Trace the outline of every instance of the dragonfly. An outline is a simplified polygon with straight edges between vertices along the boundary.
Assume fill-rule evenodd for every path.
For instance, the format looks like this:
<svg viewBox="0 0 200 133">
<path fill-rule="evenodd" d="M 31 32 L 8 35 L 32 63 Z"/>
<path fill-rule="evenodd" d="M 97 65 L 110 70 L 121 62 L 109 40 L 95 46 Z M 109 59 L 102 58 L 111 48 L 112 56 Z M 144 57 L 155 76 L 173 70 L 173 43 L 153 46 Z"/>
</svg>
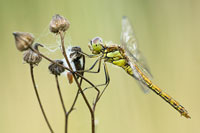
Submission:
<svg viewBox="0 0 200 133">
<path fill-rule="evenodd" d="M 105 84 L 96 85 L 99 86 L 105 85 L 105 87 L 103 91 L 104 92 L 109 83 L 110 80 L 106 64 L 107 62 L 122 68 L 123 69 L 127 72 L 127 74 L 134 78 L 139 84 L 142 89 L 146 92 L 148 91 L 146 90 L 151 90 L 154 92 L 168 103 L 175 109 L 183 116 L 187 118 L 191 118 L 188 113 L 186 109 L 178 102 L 173 98 L 166 93 L 160 88 L 152 82 L 152 75 L 147 64 L 145 59 L 138 48 L 137 40 L 133 31 L 132 25 L 127 17 L 123 17 L 122 20 L 122 24 L 121 41 L 121 45 L 113 44 L 104 44 L 102 38 L 98 37 L 93 38 L 89 43 L 88 46 L 92 53 L 92 55 L 88 55 L 88 54 L 82 52 L 82 55 L 83 54 L 90 58 L 98 58 L 95 62 L 89 69 L 84 71 L 87 72 L 98 73 L 100 70 L 101 62 L 103 59 L 103 63 L 106 80 Z M 91 71 L 97 63 L 99 63 L 97 71 Z"/>
</svg>

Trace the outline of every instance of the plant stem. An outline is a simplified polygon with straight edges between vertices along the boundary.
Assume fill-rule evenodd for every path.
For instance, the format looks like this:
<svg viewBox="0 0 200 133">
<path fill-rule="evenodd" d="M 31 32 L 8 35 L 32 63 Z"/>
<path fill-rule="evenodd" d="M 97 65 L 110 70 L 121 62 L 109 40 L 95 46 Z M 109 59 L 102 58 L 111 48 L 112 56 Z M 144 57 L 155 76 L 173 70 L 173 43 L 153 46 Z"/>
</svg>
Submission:
<svg viewBox="0 0 200 133">
<path fill-rule="evenodd" d="M 65 133 L 69 132 L 66 130 L 68 129 L 67 127 L 68 123 L 67 125 L 68 121 L 67 123 L 68 119 L 67 114 L 67 110 L 66 110 L 64 102 L 60 88 L 59 84 L 58 77 L 56 74 L 55 77 L 56 82 L 59 95 L 59 96 L 63 110 L 65 117 Z"/>
<path fill-rule="evenodd" d="M 95 109 L 98 99 L 100 92 L 96 86 L 91 82 L 83 76 L 80 74 L 58 63 L 49 58 L 38 51 L 34 49 L 31 47 L 29 47 L 29 48 L 40 56 L 52 63 L 53 63 L 61 67 L 62 67 L 67 70 L 71 72 L 72 73 L 76 83 L 78 87 L 78 89 L 80 92 L 90 112 L 91 116 L 92 129 L 92 133 L 95 133 L 95 118 L 93 110 L 95 110 Z M 93 87 L 94 87 L 94 88 L 97 92 L 96 100 L 95 100 L 93 108 L 90 105 L 80 85 L 79 83 L 78 85 L 78 81 L 75 75 L 75 74 L 82 78 L 84 80 Z"/>
<path fill-rule="evenodd" d="M 59 94 L 60 99 L 64 113 L 65 117 L 65 133 L 69 132 L 68 131 L 68 119 L 70 114 L 73 110 L 76 102 L 78 98 L 79 90 L 77 92 L 71 107 L 70 106 L 70 110 L 68 112 L 66 109 L 62 95 L 62 94 L 59 83 L 58 78 L 57 74 L 56 76 L 55 74 L 55 78 L 57 86 L 57 87 Z M 82 78 L 80 81 L 80 85 L 82 82 Z"/>
<path fill-rule="evenodd" d="M 95 88 L 95 90 L 99 91 L 95 85 L 87 79 L 80 74 L 62 65 L 56 62 L 44 55 L 38 51 L 34 49 L 31 47 L 29 47 L 29 48 L 40 56 L 52 63 L 53 63 L 59 66 L 64 68 L 65 69 L 69 71 L 73 74 L 75 74 L 82 78 L 84 80 L 93 87 Z"/>
<path fill-rule="evenodd" d="M 42 112 L 42 113 L 47 125 L 48 125 L 48 127 L 51 132 L 51 133 L 55 133 L 54 132 L 49 122 L 44 110 L 42 105 L 38 91 L 36 85 L 34 77 L 33 69 L 33 65 L 31 63 L 30 65 L 30 70 L 32 81 L 36 96 L 40 106 L 40 108 Z"/>
<path fill-rule="evenodd" d="M 58 80 L 58 76 L 56 75 L 55 74 L 55 78 L 57 85 L 57 87 L 60 99 L 64 113 L 66 114 L 67 113 L 64 103 L 64 99 L 63 101 L 62 95 L 59 84 Z"/>
<path fill-rule="evenodd" d="M 77 92 L 73 102 L 69 110 L 66 115 L 66 129 L 68 126 L 68 119 L 70 114 L 74 109 L 74 107 L 78 98 L 79 94 L 79 90 L 77 90 Z M 82 67 L 84 71 L 85 67 L 85 58 L 83 55 L 83 62 L 84 62 Z M 82 84 L 83 79 L 81 77 L 80 82 L 80 87 Z M 82 73 L 82 77 L 84 74 L 85 73 Z"/>
<path fill-rule="evenodd" d="M 86 104 L 87 105 L 91 115 L 92 132 L 93 133 L 95 133 L 95 125 L 94 121 L 95 123 L 95 118 L 93 110 L 90 105 L 84 93 L 83 92 L 81 87 L 76 76 L 75 76 L 74 72 L 72 73 L 76 83 Z M 63 32 L 59 32 L 61 40 L 61 43 L 63 55 L 64 56 L 67 63 L 70 69 L 73 70 L 69 62 L 68 58 L 66 54 L 64 43 L 64 34 Z M 98 89 L 97 88 L 98 94 L 99 96 L 99 92 L 100 93 Z"/>
</svg>

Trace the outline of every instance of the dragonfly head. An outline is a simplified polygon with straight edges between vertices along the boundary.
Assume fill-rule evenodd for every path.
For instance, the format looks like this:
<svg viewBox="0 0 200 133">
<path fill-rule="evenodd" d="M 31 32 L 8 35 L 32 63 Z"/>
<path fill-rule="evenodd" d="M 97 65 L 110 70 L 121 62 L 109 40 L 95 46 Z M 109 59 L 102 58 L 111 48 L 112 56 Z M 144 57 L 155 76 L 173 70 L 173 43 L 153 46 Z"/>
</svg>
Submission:
<svg viewBox="0 0 200 133">
<path fill-rule="evenodd" d="M 98 37 L 93 38 L 91 41 L 90 41 L 88 45 L 93 54 L 100 54 L 100 52 L 104 49 L 103 42 L 102 38 Z"/>
</svg>

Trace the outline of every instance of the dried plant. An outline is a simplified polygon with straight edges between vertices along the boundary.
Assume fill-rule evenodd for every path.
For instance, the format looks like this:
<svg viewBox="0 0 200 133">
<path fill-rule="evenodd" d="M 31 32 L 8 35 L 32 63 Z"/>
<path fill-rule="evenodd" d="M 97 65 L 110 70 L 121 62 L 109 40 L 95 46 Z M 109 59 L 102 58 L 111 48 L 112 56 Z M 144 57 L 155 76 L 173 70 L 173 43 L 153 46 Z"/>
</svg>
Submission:
<svg viewBox="0 0 200 133">
<path fill-rule="evenodd" d="M 83 99 L 86 104 L 91 116 L 91 129 L 92 133 L 95 133 L 95 111 L 97 103 L 101 97 L 104 91 L 102 92 L 88 79 L 84 77 L 85 61 L 85 57 L 80 47 L 71 47 L 66 50 L 64 40 L 66 31 L 67 31 L 70 25 L 69 21 L 65 18 L 64 17 L 57 14 L 53 16 L 49 26 L 50 31 L 54 34 L 60 36 L 61 46 L 61 51 L 64 57 L 64 59 L 60 60 L 62 59 L 53 60 L 43 54 L 38 50 L 38 46 L 44 46 L 38 43 L 34 43 L 34 37 L 31 33 L 23 32 L 14 32 L 13 34 L 15 38 L 15 42 L 16 46 L 19 51 L 24 52 L 24 56 L 23 57 L 24 61 L 30 65 L 30 70 L 32 81 L 35 91 L 42 113 L 50 131 L 50 132 L 54 133 L 54 131 L 46 115 L 37 89 L 33 70 L 34 67 L 39 66 L 40 61 L 42 61 L 42 58 L 45 59 L 51 63 L 48 67 L 50 73 L 54 75 L 60 100 L 63 110 L 65 118 L 65 133 L 69 132 L 68 131 L 68 119 L 70 115 L 71 112 L 73 111 L 79 95 L 82 95 Z M 63 98 L 61 89 L 59 84 L 59 80 L 58 75 L 59 77 L 62 72 L 67 71 L 67 76 L 69 83 L 73 83 L 73 78 L 78 88 L 72 104 L 69 109 L 66 109 Z M 95 100 L 91 103 L 89 101 L 82 88 L 82 81 L 84 81 L 88 83 L 91 87 L 88 88 L 94 88 L 97 92 Z M 83 61 L 82 65 L 80 61 L 81 60 Z"/>
</svg>

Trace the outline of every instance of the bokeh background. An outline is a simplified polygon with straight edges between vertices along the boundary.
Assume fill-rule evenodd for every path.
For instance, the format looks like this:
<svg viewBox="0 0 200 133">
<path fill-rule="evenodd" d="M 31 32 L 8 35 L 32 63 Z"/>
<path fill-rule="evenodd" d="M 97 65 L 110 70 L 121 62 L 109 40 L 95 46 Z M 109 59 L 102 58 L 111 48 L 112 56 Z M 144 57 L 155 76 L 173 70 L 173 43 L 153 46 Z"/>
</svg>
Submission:
<svg viewBox="0 0 200 133">
<path fill-rule="evenodd" d="M 155 94 L 152 92 L 146 95 L 140 90 L 134 79 L 129 76 L 122 70 L 109 64 L 108 67 L 111 80 L 110 84 L 105 94 L 97 106 L 96 112 L 97 122 L 97 133 L 160 133 L 179 132 L 184 133 L 193 132 L 195 133 L 200 132 L 200 100 L 199 96 L 200 92 L 199 86 L 200 64 L 200 1 L 196 0 L 87 0 L 83 1 L 79 0 L 18 0 L 14 1 L 10 0 L 0 0 L 0 36 L 1 40 L 0 49 L 0 58 L 1 62 L 0 69 L 0 133 L 48 133 L 49 131 L 43 118 L 33 89 L 29 71 L 29 66 L 22 63 L 22 53 L 16 50 L 13 37 L 11 32 L 18 31 L 24 31 L 33 33 L 37 41 L 50 46 L 59 46 L 58 38 L 48 32 L 48 25 L 53 15 L 58 13 L 69 19 L 71 26 L 66 37 L 66 45 L 80 46 L 84 52 L 90 53 L 87 45 L 89 40 L 96 36 L 100 36 L 106 41 L 112 41 L 120 44 L 121 18 L 125 15 L 129 17 L 133 25 L 136 34 L 140 49 L 146 58 L 153 74 L 155 83 L 180 102 L 188 111 L 192 118 L 188 119 L 180 116 L 180 114 Z M 56 133 L 60 133 L 64 132 L 64 118 L 56 87 L 54 80 L 54 76 L 49 74 L 47 67 L 49 63 L 44 60 L 39 67 L 35 67 L 35 74 L 38 87 L 45 110 L 52 126 Z M 91 132 L 90 121 L 90 114 L 80 95 L 75 111 L 71 115 L 69 121 L 69 132 L 74 133 L 87 133 Z M 66 106 L 69 108 L 73 99 L 77 89 L 75 84 L 69 85 L 65 76 L 60 77 L 61 86 Z M 101 74 L 86 74 L 86 77 L 96 84 L 104 82 L 103 70 Z M 62 58 L 60 51 L 52 52 L 43 49 L 41 51 L 53 59 Z M 91 102 L 94 98 L 95 90 L 89 90 L 86 92 Z M 95 60 L 87 59 L 87 69 Z"/>
</svg>

